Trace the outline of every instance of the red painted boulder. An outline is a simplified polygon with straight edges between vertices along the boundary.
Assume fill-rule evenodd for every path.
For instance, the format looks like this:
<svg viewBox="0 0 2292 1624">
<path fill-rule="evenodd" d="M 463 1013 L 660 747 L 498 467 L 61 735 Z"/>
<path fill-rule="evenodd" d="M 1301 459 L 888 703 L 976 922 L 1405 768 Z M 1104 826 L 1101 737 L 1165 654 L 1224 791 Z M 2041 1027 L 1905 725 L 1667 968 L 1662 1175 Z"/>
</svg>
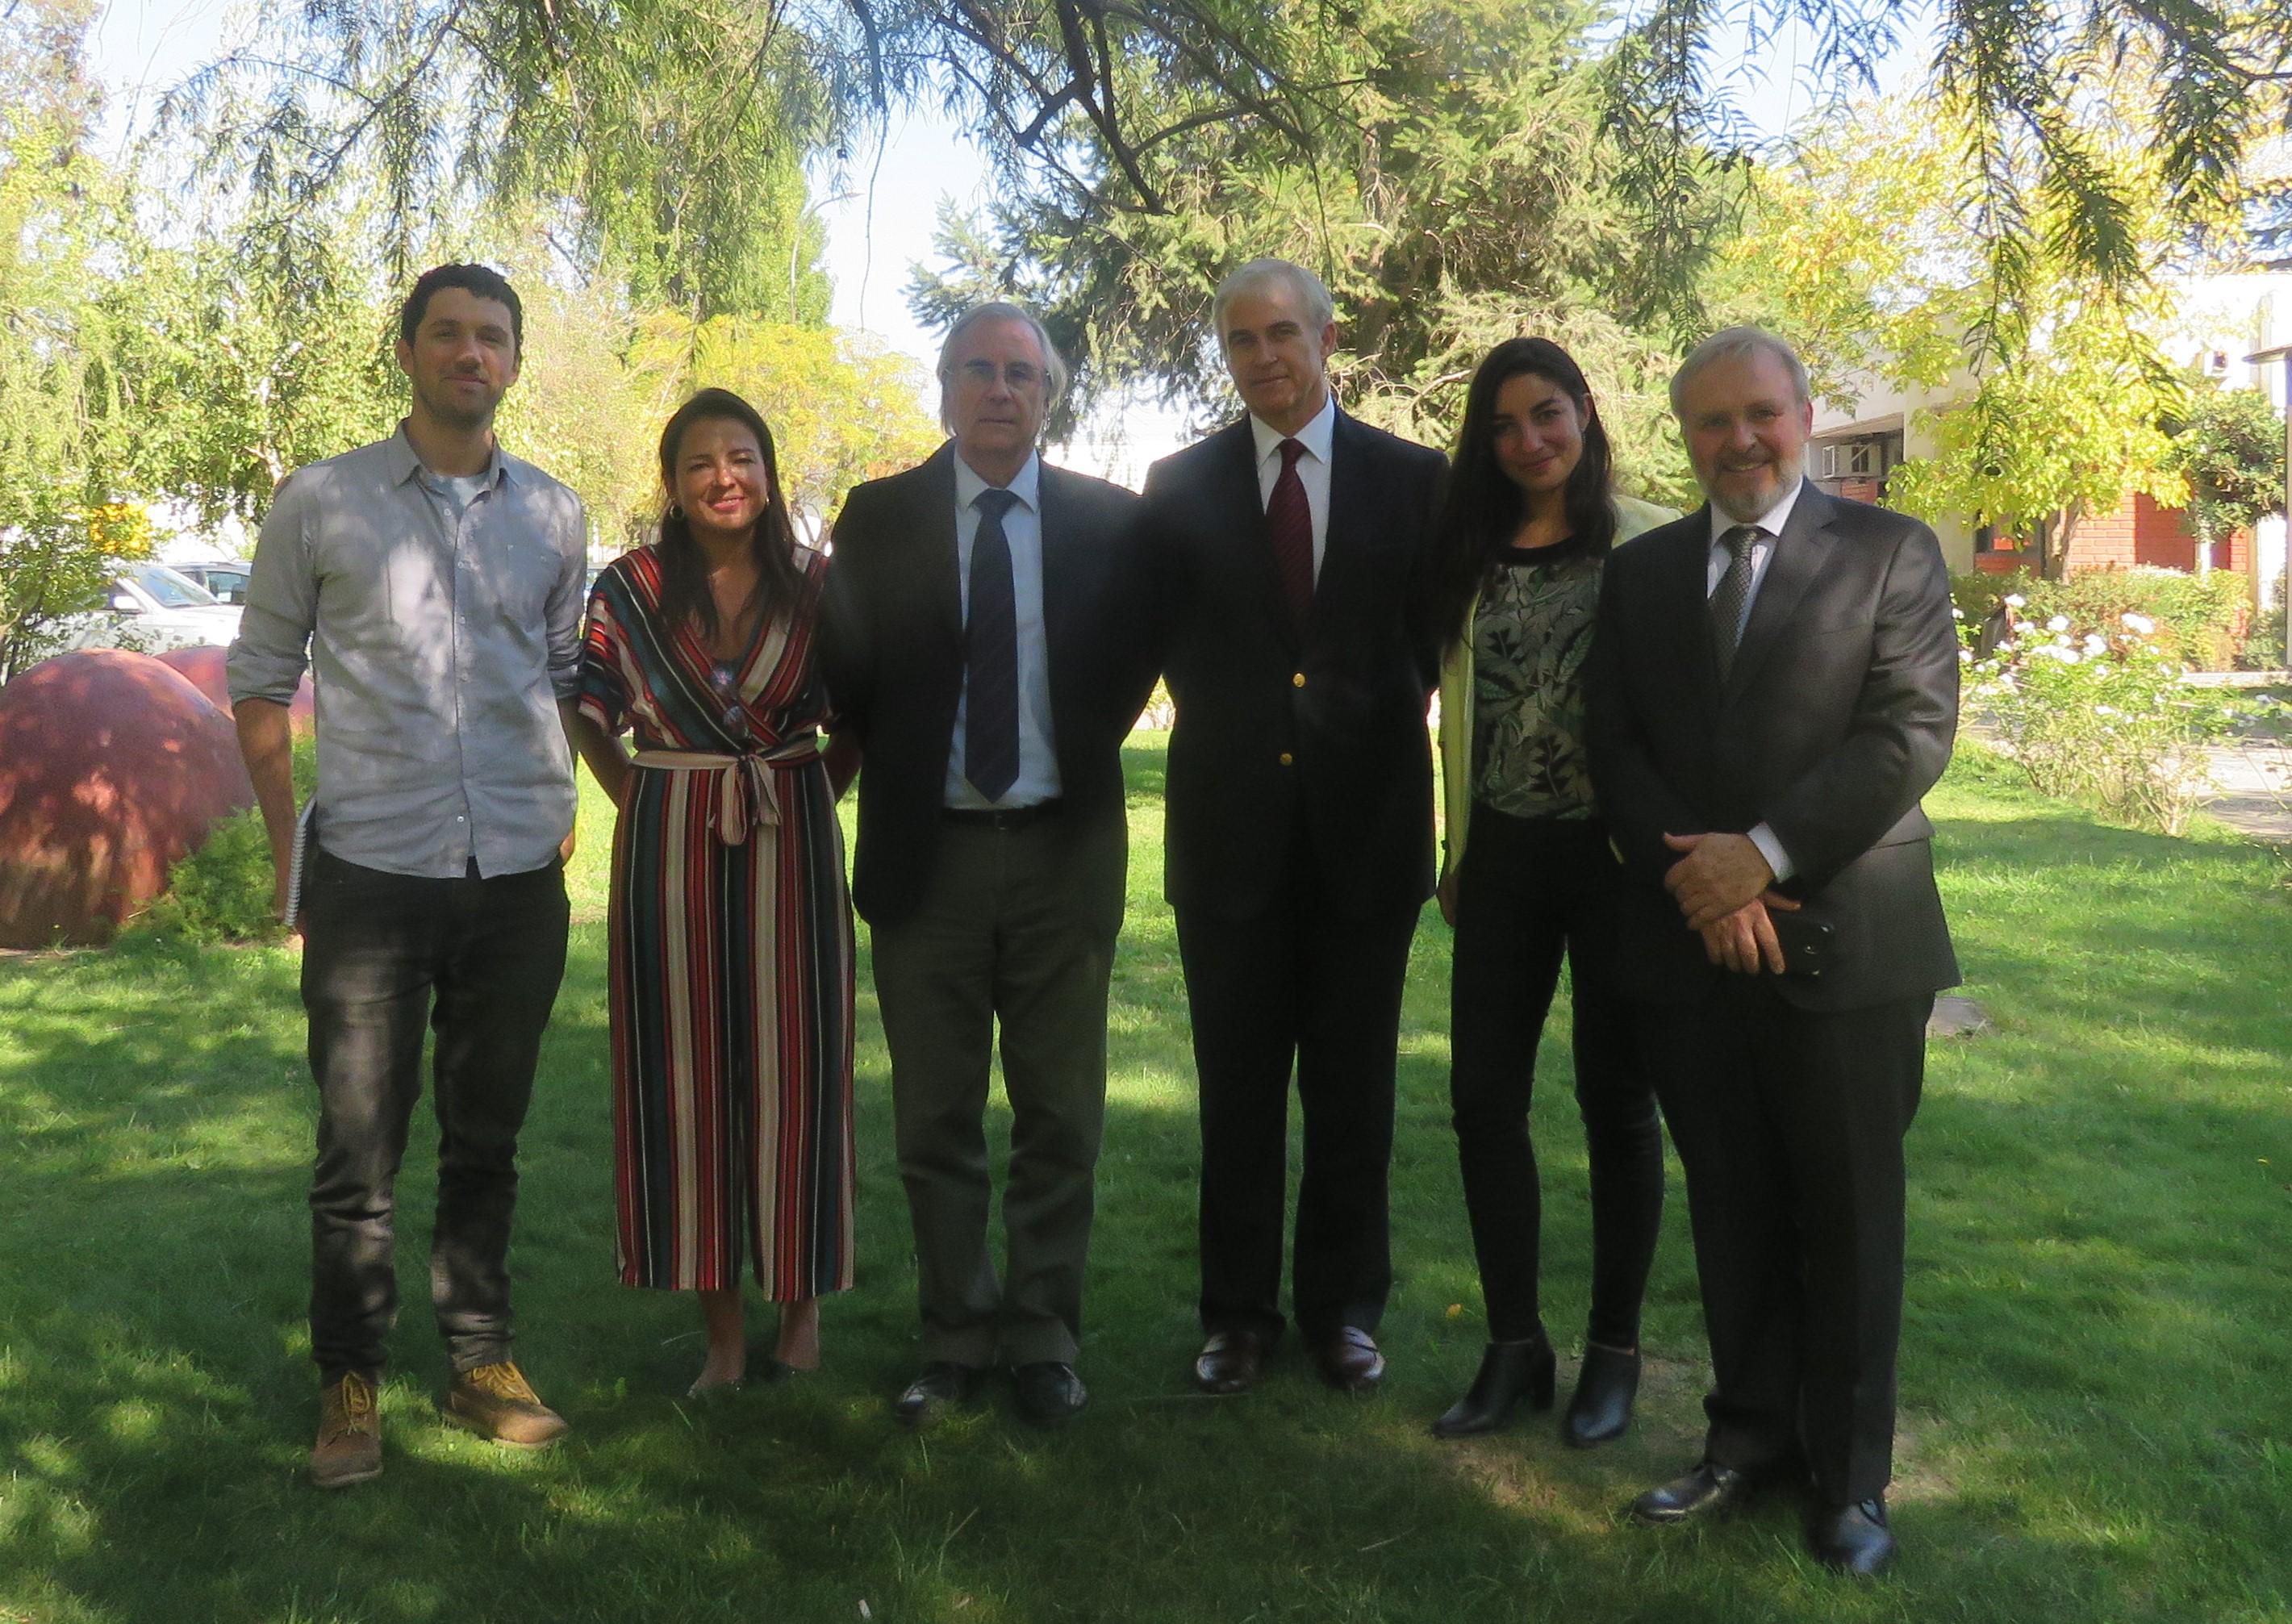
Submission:
<svg viewBox="0 0 2292 1624">
<path fill-rule="evenodd" d="M 233 723 L 185 676 L 149 655 L 112 650 L 69 652 L 41 663 L 0 688 L 0 947 L 32 948 L 98 941 L 164 889 L 169 865 L 197 847 L 216 819 L 253 804 L 252 788 L 238 752 Z"/>
<path fill-rule="evenodd" d="M 226 650 L 214 645 L 201 645 L 160 652 L 154 657 L 188 678 L 206 698 L 229 718 L 235 714 L 227 689 Z M 290 725 L 298 732 L 311 732 L 315 727 L 314 690 L 307 671 L 301 679 L 289 707 Z"/>
</svg>

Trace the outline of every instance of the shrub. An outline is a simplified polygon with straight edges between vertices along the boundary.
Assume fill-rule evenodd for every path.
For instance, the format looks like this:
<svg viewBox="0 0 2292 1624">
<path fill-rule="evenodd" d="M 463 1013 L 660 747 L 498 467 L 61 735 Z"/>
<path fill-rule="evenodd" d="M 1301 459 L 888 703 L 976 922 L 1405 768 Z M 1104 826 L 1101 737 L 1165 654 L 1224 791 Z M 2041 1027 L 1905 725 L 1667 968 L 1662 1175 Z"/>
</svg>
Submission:
<svg viewBox="0 0 2292 1624">
<path fill-rule="evenodd" d="M 2204 746 L 2231 734 L 2248 714 L 2272 706 L 2225 690 L 2192 688 L 2183 681 L 2184 667 L 2159 645 L 2156 625 L 2136 612 L 2118 616 L 2106 632 L 2083 630 L 2066 614 L 2029 620 L 1988 659 L 1976 660 L 1969 648 L 1970 697 L 1990 721 L 2002 746 L 2039 792 L 2079 802 L 2106 815 L 2169 834 L 2181 834 L 2208 783 Z"/>
<path fill-rule="evenodd" d="M 274 869 L 260 811 L 249 808 L 216 822 L 200 846 L 172 866 L 166 891 L 131 924 L 130 930 L 207 945 L 276 941 L 285 935 L 284 928 L 272 911 Z M 306 734 L 294 739 L 294 776 L 297 804 L 306 802 L 316 783 L 315 741 Z"/>
<path fill-rule="evenodd" d="M 2138 567 L 2129 570 L 2087 570 L 2063 581 L 2048 581 L 2017 573 L 1996 575 L 1976 572 L 1952 577 L 1952 598 L 1966 624 L 1978 628 L 2007 594 L 2021 596 L 2020 617 L 2041 624 L 2064 615 L 2078 627 L 2120 627 L 2128 613 L 2155 623 L 2151 641 L 2164 658 L 2202 670 L 2223 670 L 2232 664 L 2248 618 L 2248 586 L 2245 577 L 2219 570 L 2202 577 L 2175 570 Z"/>
<path fill-rule="evenodd" d="M 2240 667 L 2255 670 L 2275 670 L 2284 668 L 2287 663 L 2285 610 L 2287 575 L 2280 570 L 2264 599 L 2267 606 L 2253 621 L 2239 655 Z"/>
</svg>

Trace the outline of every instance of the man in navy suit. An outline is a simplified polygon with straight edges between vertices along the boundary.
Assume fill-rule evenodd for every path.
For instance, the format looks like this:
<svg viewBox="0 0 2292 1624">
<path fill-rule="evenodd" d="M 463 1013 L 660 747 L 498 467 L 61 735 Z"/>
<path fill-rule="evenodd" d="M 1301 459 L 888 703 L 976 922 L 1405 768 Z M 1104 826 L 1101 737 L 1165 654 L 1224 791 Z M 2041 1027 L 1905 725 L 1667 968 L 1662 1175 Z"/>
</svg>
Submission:
<svg viewBox="0 0 2292 1624">
<path fill-rule="evenodd" d="M 898 1158 L 914 1224 L 924 1365 L 895 1405 L 900 1420 L 920 1426 L 971 1395 L 988 1368 L 1009 1366 L 1022 1414 L 1041 1424 L 1064 1422 L 1087 1402 L 1075 1362 L 1105 1095 L 1109 976 L 1124 900 L 1127 841 L 1119 748 L 1138 710 L 1104 657 L 1115 636 L 1112 567 L 1137 498 L 1116 486 L 1046 465 L 1036 443 L 1065 370 L 1039 321 L 1018 306 L 993 303 L 970 311 L 950 328 L 940 359 L 941 414 L 953 439 L 921 466 L 855 489 L 835 524 L 819 658 L 840 721 L 862 747 L 853 902 L 869 925 L 874 974 L 891 1061 Z M 1004 1078 L 1014 1119 L 1003 1210 L 1007 1251 L 1000 1274 L 987 1245 L 991 1192 L 983 1121 L 998 1025 Z"/>
<path fill-rule="evenodd" d="M 1904 1252 L 1904 1138 L 1922 1089 L 1925 1028 L 1937 991 L 1958 979 L 1931 862 L 1932 828 L 1919 803 L 1946 765 L 1955 736 L 1958 656 L 1945 566 L 1933 531 L 1911 518 L 1823 494 L 1802 474 L 1812 414 L 1804 368 L 1777 338 L 1739 327 L 1706 340 L 1681 365 L 1671 396 L 1707 505 L 1614 552 L 1606 571 L 1589 685 L 1591 764 L 1598 798 L 1631 880 L 1626 917 L 1656 1090 L 1684 1168 L 1715 1379 L 1703 1462 L 1634 1502 L 1639 1521 L 1672 1523 L 1721 1511 L 1782 1480 L 1811 1488 L 1810 1548 L 1824 1564 L 1860 1575 L 1876 1571 L 1895 1549 L 1884 1501 L 1891 1467 Z"/>
<path fill-rule="evenodd" d="M 1433 652 L 1411 638 L 1407 600 L 1445 463 L 1441 454 L 1364 425 L 1336 408 L 1325 372 L 1336 336 L 1330 294 L 1309 271 L 1263 259 L 1237 270 L 1215 292 L 1213 323 L 1245 416 L 1150 470 L 1134 552 L 1135 590 L 1126 593 L 1176 708 L 1166 777 L 1166 892 L 1176 915 L 1199 1081 L 1201 1319 L 1207 1338 L 1193 1375 L 1206 1391 L 1236 1393 L 1252 1386 L 1286 1326 L 1280 1306 L 1287 1097 L 1293 1062 L 1303 1120 L 1303 1163 L 1295 1224 L 1291 1307 L 1325 1380 L 1357 1393 L 1374 1389 L 1384 1369 L 1374 1336 L 1390 1286 L 1387 1197 L 1400 997 L 1414 925 L 1432 883 L 1431 770 L 1425 715 Z"/>
</svg>

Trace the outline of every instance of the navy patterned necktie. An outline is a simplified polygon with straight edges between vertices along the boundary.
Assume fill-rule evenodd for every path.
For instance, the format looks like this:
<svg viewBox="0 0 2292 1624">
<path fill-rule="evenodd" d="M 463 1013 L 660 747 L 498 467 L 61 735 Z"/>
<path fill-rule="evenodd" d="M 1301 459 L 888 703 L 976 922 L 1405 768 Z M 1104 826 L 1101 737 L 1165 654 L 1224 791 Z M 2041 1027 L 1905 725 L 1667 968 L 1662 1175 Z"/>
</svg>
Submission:
<svg viewBox="0 0 2292 1624">
<path fill-rule="evenodd" d="M 1002 517 L 1019 500 L 1008 489 L 989 488 L 972 501 L 981 515 L 970 561 L 965 633 L 965 704 L 964 776 L 987 801 L 998 801 L 1010 789 L 1019 772 L 1019 720 L 1016 616 L 1011 553 Z"/>
<path fill-rule="evenodd" d="M 1723 681 L 1728 675 L 1739 642 L 1753 573 L 1753 548 L 1762 533 L 1755 526 L 1738 525 L 1725 531 L 1719 539 L 1730 554 L 1730 563 L 1708 602 L 1715 652 Z"/>
<path fill-rule="evenodd" d="M 1284 439 L 1278 444 L 1283 465 L 1271 490 L 1266 511 L 1278 569 L 1287 601 L 1298 621 L 1302 624 L 1310 613 L 1314 586 L 1311 507 L 1295 465 L 1306 448 L 1295 439 Z"/>
</svg>

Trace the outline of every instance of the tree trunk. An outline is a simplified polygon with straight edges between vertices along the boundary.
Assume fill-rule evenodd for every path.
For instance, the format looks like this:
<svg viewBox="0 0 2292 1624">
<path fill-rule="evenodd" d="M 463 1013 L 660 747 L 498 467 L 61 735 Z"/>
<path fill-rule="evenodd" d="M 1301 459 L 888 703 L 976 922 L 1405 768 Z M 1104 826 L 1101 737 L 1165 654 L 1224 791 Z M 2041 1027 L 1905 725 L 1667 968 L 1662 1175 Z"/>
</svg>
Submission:
<svg viewBox="0 0 2292 1624">
<path fill-rule="evenodd" d="M 2066 579 L 2070 551 L 2083 513 L 2083 505 L 2076 502 L 2060 513 L 2057 523 L 2047 527 L 2052 533 L 2051 544 L 2043 557 L 2041 567 L 2043 579 L 2057 582 Z"/>
</svg>

